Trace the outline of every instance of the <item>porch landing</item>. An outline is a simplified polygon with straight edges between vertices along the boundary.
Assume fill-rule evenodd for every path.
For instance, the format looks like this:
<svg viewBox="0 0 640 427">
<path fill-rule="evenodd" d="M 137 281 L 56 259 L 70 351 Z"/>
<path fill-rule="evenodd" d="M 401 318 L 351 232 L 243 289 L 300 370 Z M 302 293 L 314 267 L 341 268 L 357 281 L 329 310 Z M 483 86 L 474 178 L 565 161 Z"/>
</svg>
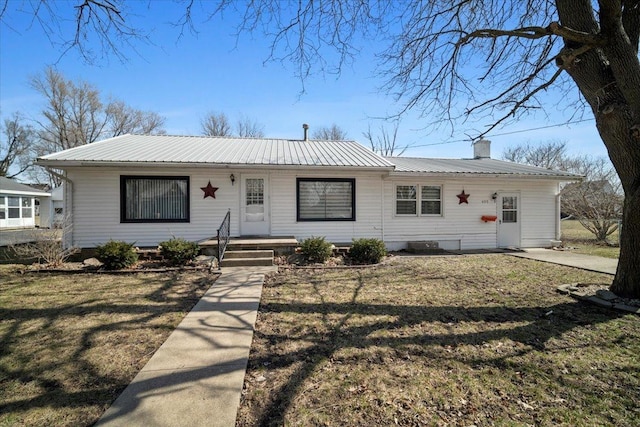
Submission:
<svg viewBox="0 0 640 427">
<path fill-rule="evenodd" d="M 226 250 L 272 250 L 278 254 L 293 253 L 300 244 L 294 236 L 261 237 L 241 236 L 243 237 L 231 238 Z M 198 243 L 203 250 L 217 248 L 217 239 L 213 237 L 211 238 L 202 240 Z"/>
</svg>

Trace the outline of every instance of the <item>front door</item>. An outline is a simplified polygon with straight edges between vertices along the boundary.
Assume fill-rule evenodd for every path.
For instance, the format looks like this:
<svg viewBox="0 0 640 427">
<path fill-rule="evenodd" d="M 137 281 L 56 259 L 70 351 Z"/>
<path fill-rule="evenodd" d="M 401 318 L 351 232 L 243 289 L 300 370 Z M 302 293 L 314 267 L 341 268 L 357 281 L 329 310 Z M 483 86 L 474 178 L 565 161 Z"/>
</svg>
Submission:
<svg viewBox="0 0 640 427">
<path fill-rule="evenodd" d="M 520 214 L 519 210 L 520 206 L 519 193 L 500 193 L 498 199 L 498 218 L 497 239 L 498 247 L 520 247 Z"/>
<path fill-rule="evenodd" d="M 261 175 L 243 175 L 241 182 L 241 218 L 240 231 L 243 236 L 255 235 L 269 235 L 270 228 L 268 204 L 268 181 L 267 176 Z"/>
</svg>

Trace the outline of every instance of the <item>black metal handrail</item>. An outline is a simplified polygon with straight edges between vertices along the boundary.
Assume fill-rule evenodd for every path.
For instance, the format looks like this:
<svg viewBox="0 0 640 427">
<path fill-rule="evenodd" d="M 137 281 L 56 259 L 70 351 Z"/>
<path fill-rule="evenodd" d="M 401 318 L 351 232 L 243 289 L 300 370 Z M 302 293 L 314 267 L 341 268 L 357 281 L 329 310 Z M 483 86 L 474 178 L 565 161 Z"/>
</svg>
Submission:
<svg viewBox="0 0 640 427">
<path fill-rule="evenodd" d="M 219 267 L 222 260 L 225 252 L 230 239 L 230 209 L 226 214 L 220 226 L 217 231 L 217 241 L 218 255 L 218 259 Z"/>
</svg>

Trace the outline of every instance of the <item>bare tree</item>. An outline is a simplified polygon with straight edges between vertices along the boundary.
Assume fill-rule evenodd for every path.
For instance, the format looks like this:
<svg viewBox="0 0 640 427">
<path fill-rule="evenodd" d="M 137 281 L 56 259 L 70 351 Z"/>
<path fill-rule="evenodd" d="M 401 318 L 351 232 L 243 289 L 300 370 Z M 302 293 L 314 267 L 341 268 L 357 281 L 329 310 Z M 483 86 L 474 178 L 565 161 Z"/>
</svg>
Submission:
<svg viewBox="0 0 640 427">
<path fill-rule="evenodd" d="M 241 115 L 241 116 L 237 123 L 237 135 L 241 137 L 250 137 L 259 138 L 264 137 L 264 125 L 261 124 L 245 115 Z"/>
<path fill-rule="evenodd" d="M 39 122 L 37 155 L 42 155 L 83 145 L 97 141 L 103 136 L 103 132 L 107 123 L 107 117 L 104 113 L 104 108 L 98 89 L 86 82 L 75 83 L 64 76 L 53 68 L 49 66 L 42 75 L 35 76 L 31 80 L 31 86 L 45 98 L 46 105 L 42 112 L 43 119 Z"/>
<path fill-rule="evenodd" d="M 462 124 L 479 126 L 472 137 L 481 137 L 497 127 L 518 119 L 532 109 L 548 107 L 542 94 L 550 90 L 563 94 L 564 107 L 573 109 L 576 115 L 591 114 L 619 177 L 625 194 L 620 258 L 611 289 L 622 296 L 640 297 L 640 240 L 635 237 L 640 234 L 640 61 L 638 54 L 640 35 L 640 3 L 636 0 L 466 0 L 462 1 L 382 0 L 374 2 L 333 0 L 291 3 L 274 0 L 256 0 L 240 5 L 236 2 L 202 3 L 208 17 L 223 13 L 240 13 L 238 34 L 260 31 L 272 39 L 268 59 L 293 61 L 302 80 L 315 70 L 340 71 L 341 67 L 361 52 L 361 40 L 378 41 L 382 47 L 380 68 L 387 79 L 386 89 L 402 103 L 401 111 L 418 110 L 436 126 L 447 124 L 452 129 Z M 122 3 L 113 0 L 102 5 L 100 15 L 121 25 L 126 21 Z M 187 2 L 185 12 L 177 23 L 193 28 L 193 2 Z M 94 24 L 96 15 L 79 13 L 76 21 L 81 31 Z M 109 34 L 98 32 L 108 43 Z M 3 9 L 0 19 L 8 21 Z"/>
<path fill-rule="evenodd" d="M 567 153 L 566 141 L 549 141 L 545 143 L 533 145 L 528 143 L 506 148 L 502 154 L 502 158 L 508 161 L 551 169 L 570 171 L 571 167 L 568 163 L 570 160 Z"/>
<path fill-rule="evenodd" d="M 616 173 L 609 160 L 602 157 L 595 158 L 584 157 L 573 159 L 573 171 L 586 177 L 582 182 L 566 185 L 562 191 L 562 211 L 578 219 L 585 228 L 595 235 L 598 241 L 607 242 L 607 237 L 617 230 L 619 220 L 622 216 L 624 201 L 620 182 Z"/>
<path fill-rule="evenodd" d="M 210 112 L 201 120 L 201 124 L 202 134 L 208 136 L 232 136 L 232 128 L 229 120 L 226 114 L 222 113 Z"/>
<path fill-rule="evenodd" d="M 34 76 L 31 80 L 31 86 L 45 99 L 45 106 L 42 112 L 42 118 L 36 120 L 37 125 L 36 136 L 31 148 L 35 157 L 91 143 L 106 138 L 128 133 L 164 133 L 163 126 L 165 119 L 155 112 L 146 112 L 132 108 L 122 101 L 102 102 L 100 91 L 88 82 L 83 81 L 75 82 L 69 79 L 50 66 L 40 75 Z M 49 180 L 51 184 L 60 185 L 59 179 L 52 174 L 42 175 L 42 169 L 29 170 L 32 178 L 37 181 Z"/>
<path fill-rule="evenodd" d="M 8 178 L 13 178 L 27 170 L 30 166 L 31 162 L 30 153 L 35 137 L 35 133 L 33 129 L 30 125 L 22 123 L 23 119 L 20 114 L 14 113 L 11 118 L 4 119 L 4 125 L 0 125 L 1 130 L 0 149 L 0 176 L 4 176 Z"/>
<path fill-rule="evenodd" d="M 608 238 L 618 227 L 618 221 L 621 217 L 624 198 L 620 186 L 620 182 L 611 162 L 604 157 L 574 156 L 568 155 L 566 151 L 566 142 L 553 141 L 537 145 L 525 144 L 505 149 L 502 155 L 503 159 L 534 166 L 571 172 L 581 175 L 585 178 L 580 182 L 565 185 L 562 190 L 561 205 L 562 212 L 576 218 L 589 232 L 593 233 L 597 240 L 606 243 Z"/>
<path fill-rule="evenodd" d="M 81 251 L 77 248 L 72 246 L 68 247 L 64 246 L 62 242 L 68 239 L 72 229 L 72 225 L 68 215 L 64 220 L 55 227 L 44 229 L 34 229 L 27 231 L 28 243 L 13 243 L 9 245 L 9 249 L 19 258 L 27 260 L 34 259 L 39 263 L 54 267 L 59 266 L 66 262 L 68 258 Z"/>
<path fill-rule="evenodd" d="M 346 131 L 336 124 L 335 123 L 328 127 L 324 126 L 317 129 L 312 133 L 312 139 L 322 140 L 327 141 L 345 141 L 348 137 Z"/>
<path fill-rule="evenodd" d="M 406 150 L 408 146 L 403 147 L 399 145 L 397 138 L 400 122 L 395 121 L 391 130 L 390 130 L 382 124 L 380 125 L 378 134 L 372 134 L 371 127 L 369 124 L 367 131 L 362 133 L 369 142 L 371 149 L 382 156 L 401 156 Z"/>
<path fill-rule="evenodd" d="M 113 137 L 126 134 L 165 134 L 166 132 L 163 127 L 166 119 L 155 112 L 137 110 L 129 106 L 122 101 L 118 100 L 109 103 L 106 108 L 105 113 L 107 117 L 106 132 L 108 136 Z"/>
</svg>

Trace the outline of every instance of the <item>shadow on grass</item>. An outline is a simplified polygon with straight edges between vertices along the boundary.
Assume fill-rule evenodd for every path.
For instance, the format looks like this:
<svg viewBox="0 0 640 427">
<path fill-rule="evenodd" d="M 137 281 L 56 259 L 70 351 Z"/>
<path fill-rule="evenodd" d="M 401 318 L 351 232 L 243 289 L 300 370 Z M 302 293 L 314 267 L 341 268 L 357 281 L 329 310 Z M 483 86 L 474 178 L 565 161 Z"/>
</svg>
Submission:
<svg viewBox="0 0 640 427">
<path fill-rule="evenodd" d="M 89 297 L 76 303 L 56 304 L 43 308 L 34 307 L 0 308 L 3 332 L 0 338 L 0 389 L 4 395 L 0 402 L 0 414 L 22 413 L 37 408 L 62 408 L 93 407 L 106 408 L 129 383 L 132 378 L 121 372 L 112 372 L 96 364 L 88 354 L 95 346 L 95 342 L 104 332 L 114 332 L 125 339 L 121 343 L 109 344 L 114 346 L 125 345 L 141 345 L 148 354 L 149 343 L 131 343 L 126 341 L 128 331 L 148 330 L 155 334 L 163 330 L 167 332 L 174 329 L 160 318 L 171 313 L 183 313 L 189 310 L 215 280 L 216 275 L 193 279 L 187 284 L 183 282 L 180 294 L 170 294 L 182 279 L 179 272 L 160 277 L 156 276 L 149 292 L 135 297 L 140 303 L 125 301 L 121 303 L 111 303 L 107 297 Z M 31 297 L 38 292 L 36 277 L 26 279 L 20 276 L 7 276 L 5 284 L 5 292 L 20 287 L 36 286 L 27 290 Z M 85 328 L 76 324 L 87 319 L 92 319 L 84 330 L 73 340 L 74 348 L 62 354 L 66 334 L 73 334 L 75 328 Z M 30 391 L 23 395 L 9 393 L 9 386 L 27 387 Z M 83 275 L 74 275 L 74 280 L 83 281 Z M 97 419 L 88 417 L 91 424 Z"/>
<path fill-rule="evenodd" d="M 515 352 L 490 358 L 480 354 L 462 356 L 453 354 L 447 357 L 471 366 L 487 366 L 503 369 L 513 363 L 509 358 L 544 349 L 549 341 L 575 328 L 587 325 L 592 326 L 618 318 L 621 314 L 583 305 L 578 302 L 565 302 L 539 307 L 518 307 L 492 306 L 469 307 L 457 306 L 428 306 L 420 307 L 397 304 L 363 304 L 356 301 L 364 285 L 360 276 L 350 302 L 340 303 L 325 302 L 317 287 L 318 283 L 312 283 L 320 303 L 284 303 L 270 302 L 261 305 L 261 313 L 266 317 L 276 318 L 278 314 L 320 315 L 324 328 L 312 328 L 312 332 L 296 335 L 295 340 L 311 343 L 308 347 L 282 354 L 250 358 L 249 368 L 258 370 L 264 366 L 275 369 L 301 365 L 287 375 L 285 384 L 275 391 L 266 407 L 259 413 L 256 425 L 263 426 L 285 425 L 285 415 L 307 380 L 316 373 L 321 364 L 334 358 L 340 350 L 349 349 L 386 348 L 394 350 L 403 356 L 418 357 L 443 358 L 441 349 L 469 345 L 477 346 L 496 340 L 508 339 L 522 344 Z M 380 331 L 406 330 L 426 322 L 436 322 L 451 325 L 452 333 L 380 334 Z M 290 334 L 266 334 L 256 330 L 255 337 L 266 341 L 271 346 L 286 347 L 285 343 L 294 339 Z M 485 322 L 497 324 L 484 331 L 464 333 L 453 333 L 454 326 L 467 322 Z M 357 316 L 385 317 L 381 320 L 372 320 L 364 325 L 348 326 L 349 320 Z M 583 391 L 597 399 L 599 391 L 590 389 L 585 385 Z M 512 327 L 506 327 L 511 323 L 517 323 Z"/>
</svg>

